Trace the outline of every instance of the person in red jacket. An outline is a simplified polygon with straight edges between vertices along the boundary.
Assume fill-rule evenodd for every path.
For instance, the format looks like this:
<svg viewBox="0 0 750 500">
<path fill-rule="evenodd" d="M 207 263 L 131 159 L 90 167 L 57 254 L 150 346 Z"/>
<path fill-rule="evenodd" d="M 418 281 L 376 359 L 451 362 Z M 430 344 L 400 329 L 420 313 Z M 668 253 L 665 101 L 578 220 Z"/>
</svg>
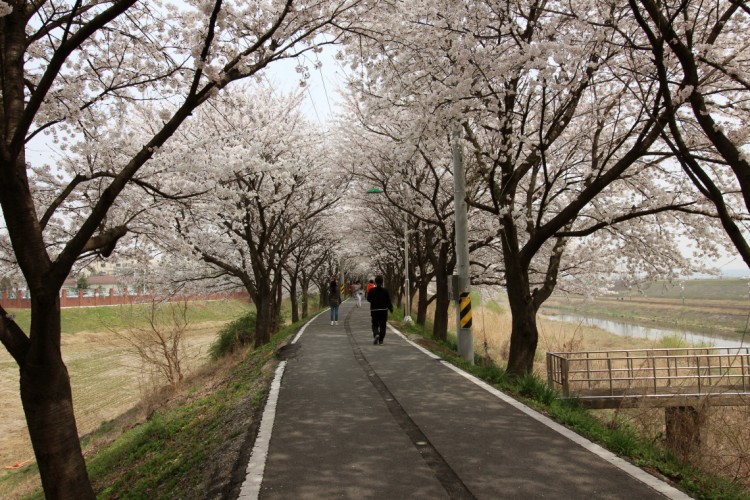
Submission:
<svg viewBox="0 0 750 500">
<path fill-rule="evenodd" d="M 367 299 L 370 304 L 370 308 L 372 324 L 373 338 L 374 336 L 373 344 L 382 344 L 385 336 L 388 312 L 393 312 L 393 307 L 388 290 L 383 287 L 383 276 L 376 276 L 374 286 L 367 295 Z"/>
<path fill-rule="evenodd" d="M 365 294 L 366 299 L 371 289 L 375 287 L 375 283 L 373 279 L 370 279 L 366 287 Z"/>
</svg>

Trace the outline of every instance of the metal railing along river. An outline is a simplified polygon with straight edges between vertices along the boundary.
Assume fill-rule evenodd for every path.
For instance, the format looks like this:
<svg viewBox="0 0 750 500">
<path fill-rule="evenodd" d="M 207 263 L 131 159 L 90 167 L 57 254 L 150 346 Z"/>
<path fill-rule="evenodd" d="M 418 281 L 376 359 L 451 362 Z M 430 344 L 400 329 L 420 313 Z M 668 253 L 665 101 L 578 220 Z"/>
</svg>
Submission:
<svg viewBox="0 0 750 500">
<path fill-rule="evenodd" d="M 664 407 L 673 406 L 693 406 L 702 402 L 714 405 L 746 405 L 750 399 L 750 347 L 707 347 L 703 348 L 676 348 L 547 353 L 548 383 L 560 391 L 565 398 L 577 397 L 585 406 L 593 408 L 608 408 L 634 406 Z"/>
</svg>

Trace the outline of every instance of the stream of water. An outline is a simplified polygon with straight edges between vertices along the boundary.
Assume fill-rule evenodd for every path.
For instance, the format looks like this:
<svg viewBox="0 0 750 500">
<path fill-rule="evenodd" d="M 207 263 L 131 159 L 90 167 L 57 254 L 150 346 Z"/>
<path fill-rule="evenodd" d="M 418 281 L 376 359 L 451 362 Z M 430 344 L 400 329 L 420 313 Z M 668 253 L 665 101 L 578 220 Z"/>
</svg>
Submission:
<svg viewBox="0 0 750 500">
<path fill-rule="evenodd" d="M 566 313 L 545 316 L 551 320 L 560 321 L 597 327 L 620 336 L 656 340 L 668 337 L 681 339 L 692 346 L 731 347 L 737 347 L 750 345 L 750 338 L 746 339 L 744 343 L 738 338 L 731 339 L 688 331 L 647 327 L 621 322 Z"/>
</svg>

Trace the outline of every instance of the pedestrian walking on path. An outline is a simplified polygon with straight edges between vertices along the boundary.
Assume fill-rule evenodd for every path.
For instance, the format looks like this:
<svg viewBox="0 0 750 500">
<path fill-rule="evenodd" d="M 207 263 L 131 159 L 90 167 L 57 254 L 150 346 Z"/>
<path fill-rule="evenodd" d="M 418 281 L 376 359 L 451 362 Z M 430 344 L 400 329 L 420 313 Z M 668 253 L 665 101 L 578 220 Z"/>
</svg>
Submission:
<svg viewBox="0 0 750 500">
<path fill-rule="evenodd" d="M 338 325 L 339 313 L 339 307 L 342 301 L 341 294 L 336 280 L 331 280 L 328 290 L 328 298 L 330 309 L 330 313 L 331 325 Z"/>
<path fill-rule="evenodd" d="M 379 275 L 375 277 L 375 287 L 370 290 L 366 298 L 370 303 L 373 337 L 374 337 L 373 344 L 382 344 L 385 336 L 388 312 L 393 312 L 393 307 L 388 290 L 383 287 L 383 277 Z"/>
</svg>

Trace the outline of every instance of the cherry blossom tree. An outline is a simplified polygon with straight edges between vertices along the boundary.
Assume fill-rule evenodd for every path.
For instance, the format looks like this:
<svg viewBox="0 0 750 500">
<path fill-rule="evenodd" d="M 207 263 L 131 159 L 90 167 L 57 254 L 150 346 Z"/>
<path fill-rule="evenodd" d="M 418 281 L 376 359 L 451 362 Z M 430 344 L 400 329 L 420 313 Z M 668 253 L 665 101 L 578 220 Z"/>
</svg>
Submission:
<svg viewBox="0 0 750 500">
<path fill-rule="evenodd" d="M 137 183 L 140 173 L 149 169 L 153 175 L 160 170 L 150 160 L 193 112 L 233 82 L 257 75 L 274 61 L 315 49 L 316 36 L 334 25 L 344 28 L 363 13 L 364 1 L 274 0 L 261 4 L 232 1 L 189 0 L 178 5 L 130 0 L 60 2 L 11 0 L 0 2 L 0 44 L 2 105 L 0 113 L 0 206 L 14 256 L 31 293 L 32 315 L 30 331 L 25 333 L 0 309 L 0 340 L 19 366 L 21 398 L 45 493 L 49 498 L 93 498 L 78 440 L 68 374 L 60 352 L 59 290 L 80 255 L 90 251 L 108 256 L 130 227 L 127 220 L 110 220 L 109 215 L 127 189 L 138 187 L 148 192 L 181 196 L 179 186 L 161 186 L 154 182 Z M 36 176 L 27 163 L 27 147 L 46 135 L 80 161 L 77 172 L 69 174 L 57 165 L 51 165 L 48 174 L 61 177 L 55 192 L 47 192 L 47 198 L 37 198 Z M 161 119 L 148 130 L 146 139 L 115 135 L 119 126 L 136 116 L 135 107 Z M 88 203 L 78 206 L 74 218 L 63 217 L 64 208 L 75 204 L 85 190 Z M 114 140 L 105 157 L 100 156 L 103 130 Z"/>
<path fill-rule="evenodd" d="M 433 337 L 443 340 L 447 339 L 449 298 L 448 281 L 455 264 L 454 244 L 452 174 L 445 164 L 450 162 L 445 145 L 441 148 L 438 140 L 427 146 L 411 143 L 401 127 L 412 127 L 412 122 L 408 116 L 395 120 L 392 113 L 384 115 L 360 109 L 357 113 L 357 123 L 344 128 L 348 137 L 342 144 L 359 157 L 356 173 L 363 186 L 377 187 L 383 193 L 367 198 L 373 218 L 368 222 L 372 232 L 381 235 L 379 244 L 385 252 L 378 265 L 383 270 L 391 268 L 398 269 L 403 276 L 403 255 L 404 227 L 408 227 L 411 251 L 409 258 L 420 266 L 411 268 L 410 282 L 421 291 L 417 317 L 424 319 L 428 302 L 427 286 L 434 276 L 437 290 L 433 298 L 436 304 L 433 326 Z M 416 275 L 415 271 L 420 268 L 426 273 Z M 397 208 L 396 214 L 390 207 Z"/>
<path fill-rule="evenodd" d="M 191 198 L 189 203 L 178 203 L 168 218 L 174 220 L 178 234 L 200 259 L 229 276 L 246 289 L 257 309 L 255 346 L 265 345 L 279 325 L 284 270 L 294 249 L 310 243 L 310 230 L 315 229 L 315 219 L 321 217 L 335 205 L 346 186 L 335 164 L 326 154 L 321 132 L 305 120 L 299 110 L 299 96 L 277 97 L 270 88 L 262 87 L 216 98 L 210 107 L 196 112 L 192 121 L 181 129 L 154 158 L 158 163 L 178 172 L 174 183 L 183 182 L 190 193 L 205 190 L 205 194 Z M 186 148 L 191 152 L 188 158 L 183 153 Z"/>
<path fill-rule="evenodd" d="M 297 229 L 302 233 L 299 238 L 294 238 L 300 243 L 291 249 L 289 259 L 284 267 L 291 304 L 292 314 L 292 322 L 296 322 L 309 316 L 309 300 L 311 280 L 318 270 L 328 259 L 332 251 L 322 228 L 322 224 L 318 219 Z"/>
<path fill-rule="evenodd" d="M 395 207 L 382 199 L 375 199 L 367 198 L 368 216 L 363 222 L 363 228 L 369 242 L 367 255 L 369 260 L 370 274 L 382 275 L 384 279 L 384 284 L 390 291 L 394 304 L 399 303 L 403 296 L 404 272 L 404 227 L 403 214 Z"/>
<path fill-rule="evenodd" d="M 328 296 L 327 291 L 331 280 L 338 279 L 339 271 L 339 261 L 338 257 L 333 250 L 329 243 L 320 254 L 321 262 L 311 277 L 311 281 L 317 286 L 319 294 L 318 303 L 324 308 L 328 306 Z"/>
<path fill-rule="evenodd" d="M 531 370 L 538 339 L 535 314 L 557 285 L 572 238 L 601 238 L 600 256 L 606 256 L 613 248 L 622 253 L 631 271 L 667 272 L 680 265 L 690 267 L 678 254 L 679 235 L 692 221 L 679 214 L 710 214 L 668 164 L 669 150 L 659 142 L 669 117 L 651 77 L 640 76 L 652 67 L 642 51 L 626 50 L 635 23 L 627 8 L 609 4 L 526 1 L 520 2 L 447 3 L 399 5 L 381 13 L 376 24 L 350 45 L 349 59 L 360 75 L 352 90 L 372 108 L 418 107 L 412 127 L 427 137 L 439 137 L 459 124 L 473 186 L 470 205 L 494 216 L 494 225 L 486 233 L 501 250 L 502 272 L 513 316 L 508 372 L 519 376 Z M 699 251 L 711 252 L 714 239 L 699 240 Z"/>
<path fill-rule="evenodd" d="M 649 47 L 657 70 L 655 75 L 666 107 L 669 111 L 669 145 L 678 157 L 685 172 L 702 194 L 714 204 L 722 226 L 746 264 L 750 265 L 750 247 L 742 222 L 747 219 L 750 208 L 750 163 L 747 158 L 748 138 L 747 122 L 750 85 L 746 53 L 750 26 L 750 8 L 746 2 L 700 2 L 696 1 L 662 2 L 641 0 L 628 2 L 632 12 L 648 43 L 644 45 Z"/>
</svg>

